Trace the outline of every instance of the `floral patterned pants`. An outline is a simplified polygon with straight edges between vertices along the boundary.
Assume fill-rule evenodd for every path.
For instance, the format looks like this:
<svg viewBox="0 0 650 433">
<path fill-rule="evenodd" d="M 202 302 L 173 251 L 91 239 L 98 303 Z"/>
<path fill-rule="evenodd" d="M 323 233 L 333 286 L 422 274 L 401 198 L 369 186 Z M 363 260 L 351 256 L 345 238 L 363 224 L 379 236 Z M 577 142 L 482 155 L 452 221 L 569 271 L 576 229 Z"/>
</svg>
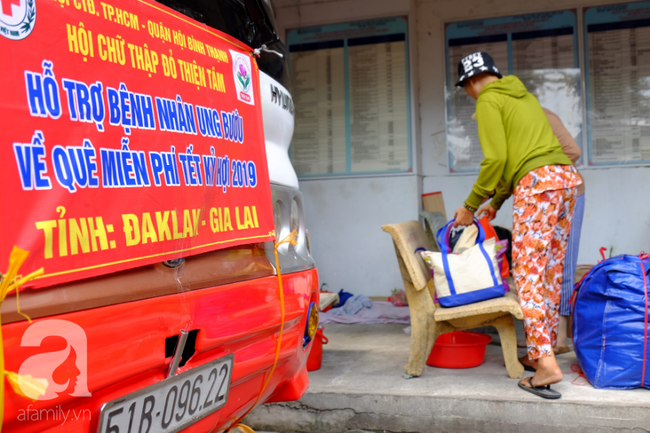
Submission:
<svg viewBox="0 0 650 433">
<path fill-rule="evenodd" d="M 513 220 L 513 247 L 514 277 L 523 313 L 529 359 L 533 360 L 552 355 L 556 343 L 559 319 L 559 310 L 564 263 L 577 191 L 569 172 L 561 184 L 544 182 L 538 175 L 548 174 L 534 171 L 523 177 L 514 193 Z M 559 189 L 540 190 L 559 186 L 570 186 Z"/>
</svg>

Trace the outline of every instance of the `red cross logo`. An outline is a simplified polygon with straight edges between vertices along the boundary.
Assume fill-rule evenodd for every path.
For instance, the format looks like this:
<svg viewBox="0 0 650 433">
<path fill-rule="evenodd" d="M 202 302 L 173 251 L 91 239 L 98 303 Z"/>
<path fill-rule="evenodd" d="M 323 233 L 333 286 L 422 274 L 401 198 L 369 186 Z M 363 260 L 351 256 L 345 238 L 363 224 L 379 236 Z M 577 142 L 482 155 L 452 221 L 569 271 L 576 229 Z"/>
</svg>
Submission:
<svg viewBox="0 0 650 433">
<path fill-rule="evenodd" d="M 0 36 L 15 41 L 24 39 L 30 35 L 34 29 L 37 12 L 37 8 L 36 1 L 32 0 L 0 0 L 0 23 L 2 26 Z"/>
<path fill-rule="evenodd" d="M 14 16 L 13 15 L 12 5 L 20 6 L 21 0 L 0 0 L 1 4 L 1 13 L 6 16 L 10 17 Z"/>
</svg>

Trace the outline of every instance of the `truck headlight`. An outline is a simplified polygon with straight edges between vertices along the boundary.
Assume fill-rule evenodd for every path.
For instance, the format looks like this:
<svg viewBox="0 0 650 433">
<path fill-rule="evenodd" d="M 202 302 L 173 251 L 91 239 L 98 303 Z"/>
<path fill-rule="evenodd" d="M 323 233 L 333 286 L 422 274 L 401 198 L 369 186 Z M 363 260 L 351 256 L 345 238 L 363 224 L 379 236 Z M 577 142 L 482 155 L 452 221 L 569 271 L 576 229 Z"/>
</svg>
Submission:
<svg viewBox="0 0 650 433">
<path fill-rule="evenodd" d="M 317 304 L 313 302 L 311 302 L 308 309 L 308 316 L 306 324 L 304 339 L 303 343 L 303 347 L 306 347 L 308 343 L 312 340 L 317 330 L 319 322 L 319 310 Z"/>
</svg>

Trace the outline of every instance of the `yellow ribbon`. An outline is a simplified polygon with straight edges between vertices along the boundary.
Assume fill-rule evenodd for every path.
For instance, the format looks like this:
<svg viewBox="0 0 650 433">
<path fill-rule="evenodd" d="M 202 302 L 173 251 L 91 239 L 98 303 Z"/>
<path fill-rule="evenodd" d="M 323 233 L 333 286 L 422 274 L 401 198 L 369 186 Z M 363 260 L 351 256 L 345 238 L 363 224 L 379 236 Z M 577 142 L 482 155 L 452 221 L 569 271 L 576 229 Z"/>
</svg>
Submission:
<svg viewBox="0 0 650 433">
<path fill-rule="evenodd" d="M 253 406 L 230 427 L 226 431 L 226 433 L 230 433 L 233 428 L 241 429 L 245 433 L 255 433 L 253 429 L 241 423 L 241 422 L 258 404 L 273 374 L 278 362 L 284 328 L 285 316 L 285 308 L 283 288 L 278 253 L 278 247 L 286 243 L 296 245 L 296 230 L 295 230 L 279 242 L 275 242 L 274 249 L 278 282 L 278 288 L 281 310 L 281 319 L 280 330 L 276 346 L 276 350 L 274 362 L 268 375 Z"/>
<path fill-rule="evenodd" d="M 30 375 L 18 375 L 17 373 L 5 370 L 4 365 L 4 352 L 1 321 L 0 316 L 0 433 L 2 429 L 4 410 L 4 394 L 5 388 L 4 379 L 6 376 L 11 386 L 17 394 L 35 401 L 40 395 L 44 395 L 48 384 L 47 380 L 34 378 Z M 17 312 L 27 319 L 31 324 L 31 318 L 20 311 L 19 300 L 19 287 L 44 273 L 44 269 L 42 268 L 24 277 L 18 275 L 18 271 L 30 253 L 15 246 L 14 246 L 9 258 L 9 267 L 6 274 L 0 274 L 0 306 L 8 294 L 15 290 L 16 292 Z"/>
<path fill-rule="evenodd" d="M 35 378 L 30 375 L 18 375 L 17 373 L 5 370 L 4 373 L 16 394 L 34 401 L 41 395 L 44 395 L 49 382 L 45 379 Z"/>
<path fill-rule="evenodd" d="M 233 428 L 241 430 L 244 433 L 255 433 L 255 431 L 251 428 L 243 424 L 239 423 L 234 427 Z M 231 429 L 230 429 L 226 432 L 229 433 L 231 432 Z"/>
</svg>

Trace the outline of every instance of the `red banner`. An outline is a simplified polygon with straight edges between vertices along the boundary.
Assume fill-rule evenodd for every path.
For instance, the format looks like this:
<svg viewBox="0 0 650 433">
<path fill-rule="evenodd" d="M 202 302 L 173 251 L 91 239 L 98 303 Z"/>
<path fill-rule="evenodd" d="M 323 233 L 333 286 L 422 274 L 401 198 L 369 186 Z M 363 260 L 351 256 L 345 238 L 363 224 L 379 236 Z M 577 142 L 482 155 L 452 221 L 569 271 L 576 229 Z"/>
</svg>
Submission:
<svg viewBox="0 0 650 433">
<path fill-rule="evenodd" d="M 42 267 L 46 273 L 31 285 L 41 287 L 241 244 L 272 240 L 273 216 L 260 106 L 258 70 L 248 46 L 151 0 L 100 1 L 96 0 L 0 0 L 0 53 L 4 62 L 0 92 L 0 168 L 0 271 L 7 266 L 9 254 L 14 244 L 31 252 L 20 273 L 25 274 Z"/>
</svg>

